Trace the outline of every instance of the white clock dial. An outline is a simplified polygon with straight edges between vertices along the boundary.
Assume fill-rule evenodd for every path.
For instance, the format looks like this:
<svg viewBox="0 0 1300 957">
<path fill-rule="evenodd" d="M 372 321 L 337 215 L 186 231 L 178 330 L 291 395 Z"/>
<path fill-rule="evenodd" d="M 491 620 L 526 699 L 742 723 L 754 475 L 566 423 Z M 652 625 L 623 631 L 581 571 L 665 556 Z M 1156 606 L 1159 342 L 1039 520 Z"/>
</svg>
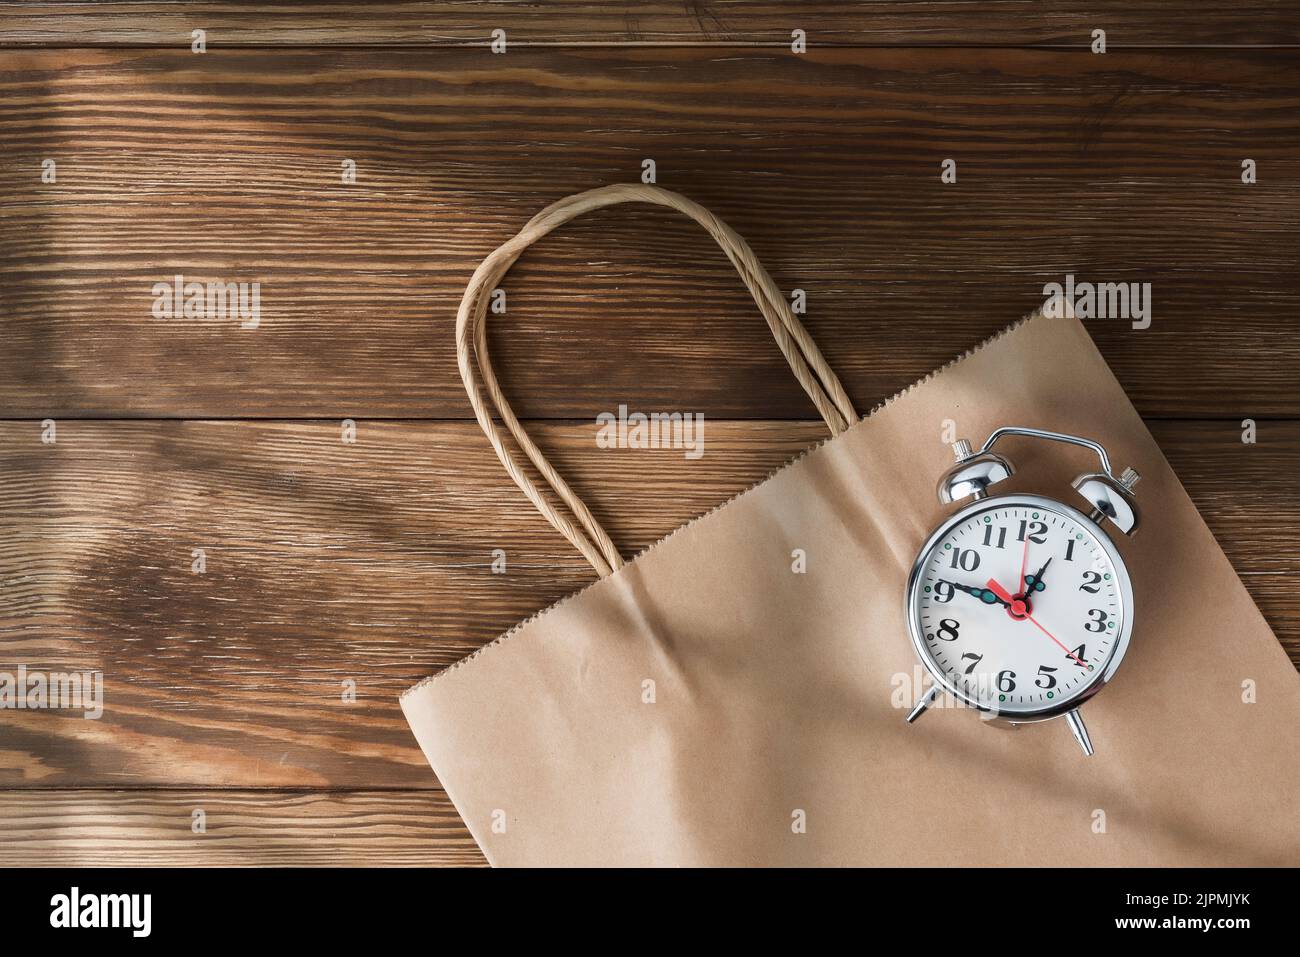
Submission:
<svg viewBox="0 0 1300 957">
<path fill-rule="evenodd" d="M 1059 710 L 1084 693 L 1117 665 L 1128 635 L 1131 600 L 1128 577 L 1116 551 L 1095 526 L 1075 510 L 1038 496 L 1006 496 L 975 503 L 940 529 L 927 544 L 912 575 L 908 611 L 915 644 L 940 682 L 967 702 L 1011 716 Z"/>
</svg>

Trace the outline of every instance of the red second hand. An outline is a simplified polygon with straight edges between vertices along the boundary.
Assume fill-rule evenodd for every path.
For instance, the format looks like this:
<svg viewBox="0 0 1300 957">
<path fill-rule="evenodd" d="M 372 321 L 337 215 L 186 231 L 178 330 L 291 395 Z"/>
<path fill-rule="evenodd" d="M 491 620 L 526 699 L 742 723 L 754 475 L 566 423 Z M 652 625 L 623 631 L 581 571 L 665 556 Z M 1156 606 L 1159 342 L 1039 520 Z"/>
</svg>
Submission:
<svg viewBox="0 0 1300 957">
<path fill-rule="evenodd" d="M 1022 567 L 1020 577 L 1020 582 L 1018 594 L 1024 594 L 1025 590 L 1025 586 L 1027 565 L 1027 557 L 1030 539 L 1027 527 L 1023 553 L 1022 554 Z"/>
<path fill-rule="evenodd" d="M 1017 613 L 1026 611 L 1023 602 L 1016 602 L 995 579 L 990 578 L 985 585 Z M 1067 656 L 1083 667 L 1087 667 L 1086 663 L 1071 651 L 1065 644 L 1060 641 L 1030 615 L 1025 612 L 1023 619 L 1031 622 L 1065 652 Z"/>
<path fill-rule="evenodd" d="M 1005 603 L 1009 606 L 1013 603 L 1013 598 L 994 578 L 990 578 L 986 583 L 986 587 L 993 592 Z"/>
<path fill-rule="evenodd" d="M 1065 644 L 1060 641 L 1032 617 L 1027 615 L 1026 618 L 1030 621 L 1062 649 L 1066 652 L 1067 656 L 1083 667 L 1087 667 L 1086 663 L 1071 651 Z"/>
</svg>

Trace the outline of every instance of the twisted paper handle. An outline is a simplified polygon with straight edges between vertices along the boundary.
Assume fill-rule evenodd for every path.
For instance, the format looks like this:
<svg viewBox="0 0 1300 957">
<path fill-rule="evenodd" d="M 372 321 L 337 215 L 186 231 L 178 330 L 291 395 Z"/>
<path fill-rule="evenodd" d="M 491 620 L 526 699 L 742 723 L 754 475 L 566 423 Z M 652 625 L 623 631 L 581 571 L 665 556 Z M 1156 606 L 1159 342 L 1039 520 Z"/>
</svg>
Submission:
<svg viewBox="0 0 1300 957">
<path fill-rule="evenodd" d="M 561 225 L 589 211 L 626 202 L 646 202 L 677 209 L 704 227 L 726 254 L 751 293 L 794 374 L 835 436 L 858 418 L 840 382 L 794 314 L 786 299 L 743 238 L 703 207 L 681 195 L 655 186 L 635 184 L 603 187 L 572 195 L 547 207 L 531 219 L 515 237 L 500 246 L 481 263 L 469 281 L 458 311 L 456 329 L 458 367 L 477 420 L 509 475 L 541 514 L 585 556 L 602 578 L 624 563 L 609 536 L 529 437 L 499 387 L 488 354 L 485 321 L 490 294 L 526 248 Z M 492 409 L 552 492 L 566 506 L 575 522 L 552 504 L 507 445 L 492 415 Z"/>
</svg>

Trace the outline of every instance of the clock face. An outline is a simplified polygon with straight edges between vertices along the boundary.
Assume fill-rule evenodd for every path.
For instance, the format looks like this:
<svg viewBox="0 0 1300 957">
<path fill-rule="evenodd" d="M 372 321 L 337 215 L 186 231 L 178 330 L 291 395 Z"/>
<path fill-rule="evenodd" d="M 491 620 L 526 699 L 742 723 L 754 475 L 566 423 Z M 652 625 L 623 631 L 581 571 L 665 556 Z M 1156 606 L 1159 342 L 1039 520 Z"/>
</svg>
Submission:
<svg viewBox="0 0 1300 957">
<path fill-rule="evenodd" d="M 1113 545 L 1083 514 L 1062 504 L 1039 496 L 1007 496 L 982 500 L 962 510 L 938 530 L 922 551 L 911 577 L 908 610 L 914 643 L 940 684 L 968 703 L 1011 716 L 1068 710 L 1068 703 L 1111 676 L 1128 642 L 1132 600 L 1127 572 Z"/>
</svg>

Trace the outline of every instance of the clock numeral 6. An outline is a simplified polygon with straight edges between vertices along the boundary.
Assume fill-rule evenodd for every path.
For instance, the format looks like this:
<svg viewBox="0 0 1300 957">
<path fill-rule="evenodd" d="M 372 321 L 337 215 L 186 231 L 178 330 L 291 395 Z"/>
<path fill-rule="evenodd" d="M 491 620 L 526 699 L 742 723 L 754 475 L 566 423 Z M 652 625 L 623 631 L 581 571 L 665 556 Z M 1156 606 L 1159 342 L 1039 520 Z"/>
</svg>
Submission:
<svg viewBox="0 0 1300 957">
<path fill-rule="evenodd" d="M 942 619 L 937 634 L 941 640 L 950 641 L 955 641 L 959 636 L 958 631 L 961 623 L 954 619 Z"/>
<path fill-rule="evenodd" d="M 1035 684 L 1039 687 L 1045 690 L 1051 689 L 1055 687 L 1057 683 L 1053 673 L 1059 669 L 1048 666 L 1040 666 L 1038 675 L 1035 679 Z"/>
<path fill-rule="evenodd" d="M 1105 630 L 1108 615 L 1103 611 L 1099 609 L 1091 609 L 1088 613 L 1091 620 L 1084 625 L 1085 629 L 1091 632 L 1101 632 Z"/>
<path fill-rule="evenodd" d="M 1100 583 L 1102 579 L 1101 573 L 1094 571 L 1085 571 L 1083 574 L 1084 583 L 1079 586 L 1079 590 L 1085 592 L 1092 594 L 1097 594 L 1100 589 Z"/>
<path fill-rule="evenodd" d="M 998 673 L 996 681 L 998 690 L 1002 692 L 1010 692 L 1015 690 L 1016 685 L 1014 680 L 1016 676 L 1014 671 L 1005 670 Z"/>
</svg>

